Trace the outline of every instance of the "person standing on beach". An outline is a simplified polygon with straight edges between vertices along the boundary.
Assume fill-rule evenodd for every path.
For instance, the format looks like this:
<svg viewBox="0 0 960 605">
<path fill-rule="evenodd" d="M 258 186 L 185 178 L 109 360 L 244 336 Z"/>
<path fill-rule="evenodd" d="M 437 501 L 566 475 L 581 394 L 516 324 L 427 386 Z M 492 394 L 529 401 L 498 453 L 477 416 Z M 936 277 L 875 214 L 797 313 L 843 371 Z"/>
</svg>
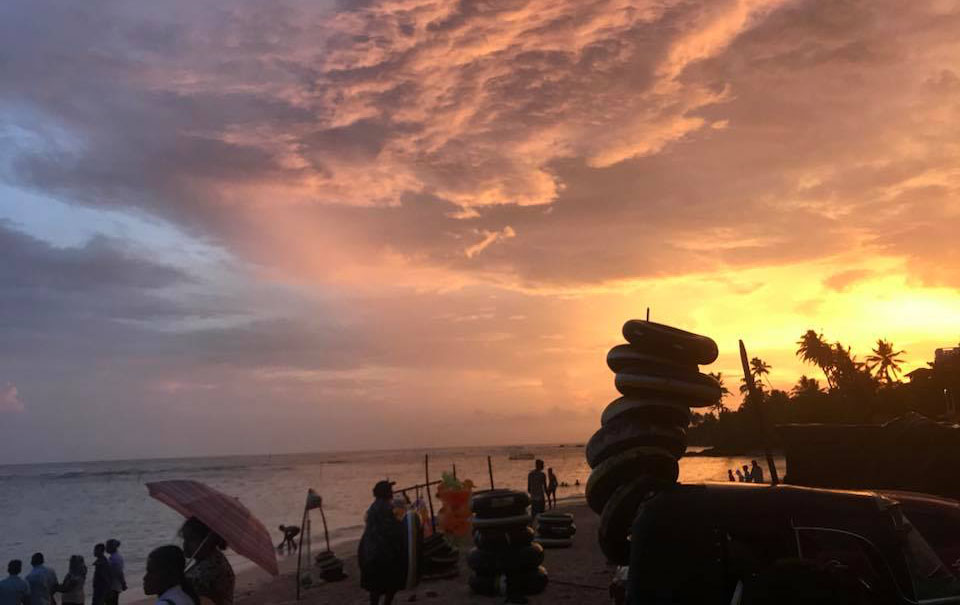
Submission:
<svg viewBox="0 0 960 605">
<path fill-rule="evenodd" d="M 232 605 L 234 600 L 235 575 L 231 565 L 223 553 L 227 546 L 224 539 L 195 517 L 192 517 L 185 522 L 180 531 L 183 542 L 184 555 L 194 560 L 195 564 L 186 572 L 186 577 L 200 601 L 208 599 L 215 605 Z"/>
<path fill-rule="evenodd" d="M 79 555 L 74 555 L 70 557 L 68 571 L 58 589 L 62 594 L 62 605 L 84 605 L 85 601 L 85 594 L 84 590 L 87 573 L 87 569 L 83 557 Z"/>
<path fill-rule="evenodd" d="M 146 570 L 143 580 L 143 590 L 145 595 L 158 595 L 157 605 L 195 605 L 196 599 L 190 594 L 191 588 L 185 578 L 184 572 L 186 561 L 183 551 L 174 544 L 157 548 L 150 553 L 147 560 Z"/>
<path fill-rule="evenodd" d="M 124 561 L 122 556 L 119 552 L 120 541 L 112 538 L 107 540 L 105 545 L 105 549 L 109 556 L 108 560 L 110 565 L 111 577 L 111 584 L 105 599 L 106 605 L 118 605 L 119 601 L 119 594 L 127 589 L 124 572 Z"/>
<path fill-rule="evenodd" d="M 558 479 L 554 473 L 552 468 L 548 468 L 547 471 L 548 481 L 546 493 L 547 499 L 547 503 L 551 509 L 556 508 L 556 492 L 559 485 Z"/>
<path fill-rule="evenodd" d="M 11 560 L 7 567 L 8 577 L 0 582 L 0 605 L 29 605 L 31 592 L 29 584 L 23 579 L 18 576 L 22 570 L 22 562 L 19 560 Z"/>
<path fill-rule="evenodd" d="M 745 464 L 742 467 L 743 472 L 744 482 L 749 483 L 753 483 L 753 476 L 749 466 Z"/>
<path fill-rule="evenodd" d="M 373 488 L 374 501 L 368 509 L 365 516 L 365 528 L 358 549 L 358 560 L 361 572 L 361 586 L 368 591 L 371 605 L 378 605 L 382 594 L 384 605 L 390 605 L 397 591 L 404 587 L 406 579 L 406 563 L 404 523 L 396 517 L 393 511 L 393 497 L 392 484 L 388 481 L 379 481 Z"/>
<path fill-rule="evenodd" d="M 92 605 L 105 605 L 106 596 L 112 584 L 112 577 L 110 564 L 105 555 L 105 544 L 99 543 L 94 546 L 94 568 Z"/>
<path fill-rule="evenodd" d="M 764 475 L 763 470 L 756 460 L 752 461 L 751 477 L 753 483 L 764 483 Z"/>
<path fill-rule="evenodd" d="M 59 584 L 55 571 L 44 565 L 44 557 L 42 553 L 35 553 L 31 559 L 31 563 L 32 569 L 25 579 L 30 586 L 30 601 L 31 605 L 55 605 L 54 595 Z"/>
<path fill-rule="evenodd" d="M 528 477 L 528 487 L 527 491 L 531 500 L 531 511 L 534 516 L 544 512 L 546 508 L 545 503 L 547 487 L 547 478 L 543 471 L 544 467 L 544 461 L 538 458 L 535 462 L 535 469 L 529 472 Z"/>
<path fill-rule="evenodd" d="M 736 478 L 735 478 L 732 470 L 730 469 L 728 469 L 728 480 L 731 482 L 736 482 Z"/>
</svg>

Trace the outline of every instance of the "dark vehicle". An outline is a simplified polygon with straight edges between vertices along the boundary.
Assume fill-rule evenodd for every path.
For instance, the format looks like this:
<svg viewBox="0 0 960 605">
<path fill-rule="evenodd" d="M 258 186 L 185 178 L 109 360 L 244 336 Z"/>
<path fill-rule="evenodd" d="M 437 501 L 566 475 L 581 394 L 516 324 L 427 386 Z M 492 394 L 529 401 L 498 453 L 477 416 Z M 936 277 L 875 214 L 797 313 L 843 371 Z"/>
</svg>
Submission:
<svg viewBox="0 0 960 605">
<path fill-rule="evenodd" d="M 829 490 L 785 485 L 775 486 L 720 483 L 679 485 L 655 496 L 641 507 L 633 527 L 628 596 L 631 603 L 685 603 L 712 604 L 751 603 L 751 594 L 776 565 L 786 562 L 811 562 L 839 569 L 853 579 L 873 603 L 960 603 L 960 581 L 956 578 L 960 545 L 960 504 L 952 500 L 908 492 L 858 492 Z"/>
</svg>

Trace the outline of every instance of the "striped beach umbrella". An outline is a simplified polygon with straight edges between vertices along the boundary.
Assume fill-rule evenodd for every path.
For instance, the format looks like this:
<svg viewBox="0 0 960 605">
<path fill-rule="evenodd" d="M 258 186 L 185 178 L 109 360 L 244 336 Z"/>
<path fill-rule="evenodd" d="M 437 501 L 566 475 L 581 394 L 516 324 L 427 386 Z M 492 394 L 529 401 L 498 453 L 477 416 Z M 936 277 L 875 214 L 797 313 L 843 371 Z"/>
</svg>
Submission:
<svg viewBox="0 0 960 605">
<path fill-rule="evenodd" d="M 279 575 L 275 552 L 269 533 L 261 521 L 254 516 L 239 500 L 199 482 L 190 480 L 170 480 L 146 483 L 150 496 L 164 503 L 185 517 L 195 517 L 220 536 L 232 550 L 251 561 L 274 576 Z"/>
</svg>

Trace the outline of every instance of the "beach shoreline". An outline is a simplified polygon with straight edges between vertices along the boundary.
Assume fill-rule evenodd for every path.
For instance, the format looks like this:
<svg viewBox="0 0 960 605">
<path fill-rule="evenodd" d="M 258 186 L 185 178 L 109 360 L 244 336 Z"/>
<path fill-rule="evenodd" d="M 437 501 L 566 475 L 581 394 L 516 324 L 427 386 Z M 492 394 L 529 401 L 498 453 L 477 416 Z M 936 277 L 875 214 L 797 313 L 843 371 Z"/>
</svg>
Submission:
<svg viewBox="0 0 960 605">
<path fill-rule="evenodd" d="M 578 529 L 572 548 L 547 550 L 544 565 L 552 581 L 543 594 L 530 597 L 530 603 L 552 603 L 558 601 L 596 602 L 608 599 L 607 588 L 616 568 L 607 563 L 596 542 L 596 533 L 600 518 L 586 506 L 583 496 L 570 496 L 558 501 L 557 510 L 573 514 Z M 275 578 L 256 568 L 238 570 L 235 595 L 235 605 L 290 605 L 297 603 L 295 578 L 297 558 L 295 554 L 280 558 L 280 575 Z M 359 540 L 351 540 L 334 547 L 333 552 L 344 561 L 344 570 L 348 577 L 339 582 L 327 583 L 321 581 L 303 589 L 299 603 L 306 605 L 340 604 L 347 605 L 365 605 L 369 603 L 369 596 L 360 586 L 360 576 L 357 561 L 357 547 Z M 466 564 L 466 556 L 472 546 L 472 540 L 469 536 L 458 540 L 460 555 L 459 574 L 453 578 L 421 582 L 415 589 L 398 592 L 395 602 L 427 600 L 436 605 L 463 603 L 490 604 L 491 597 L 472 594 L 467 583 L 471 571 Z M 155 601 L 148 599 L 135 601 L 132 605 L 146 605 Z M 312 569 L 312 562 L 304 561 L 304 569 Z M 313 550 L 314 554 L 321 552 L 323 548 Z"/>
</svg>

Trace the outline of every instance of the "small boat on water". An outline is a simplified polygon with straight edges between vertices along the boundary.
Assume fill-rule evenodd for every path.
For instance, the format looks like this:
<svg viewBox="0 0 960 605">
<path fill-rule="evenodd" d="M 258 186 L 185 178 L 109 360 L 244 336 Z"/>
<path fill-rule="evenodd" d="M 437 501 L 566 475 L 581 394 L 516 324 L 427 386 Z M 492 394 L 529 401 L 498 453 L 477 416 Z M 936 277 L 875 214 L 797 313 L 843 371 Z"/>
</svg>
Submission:
<svg viewBox="0 0 960 605">
<path fill-rule="evenodd" d="M 535 454 L 531 452 L 522 450 L 517 450 L 509 453 L 508 458 L 510 460 L 535 460 Z"/>
</svg>

